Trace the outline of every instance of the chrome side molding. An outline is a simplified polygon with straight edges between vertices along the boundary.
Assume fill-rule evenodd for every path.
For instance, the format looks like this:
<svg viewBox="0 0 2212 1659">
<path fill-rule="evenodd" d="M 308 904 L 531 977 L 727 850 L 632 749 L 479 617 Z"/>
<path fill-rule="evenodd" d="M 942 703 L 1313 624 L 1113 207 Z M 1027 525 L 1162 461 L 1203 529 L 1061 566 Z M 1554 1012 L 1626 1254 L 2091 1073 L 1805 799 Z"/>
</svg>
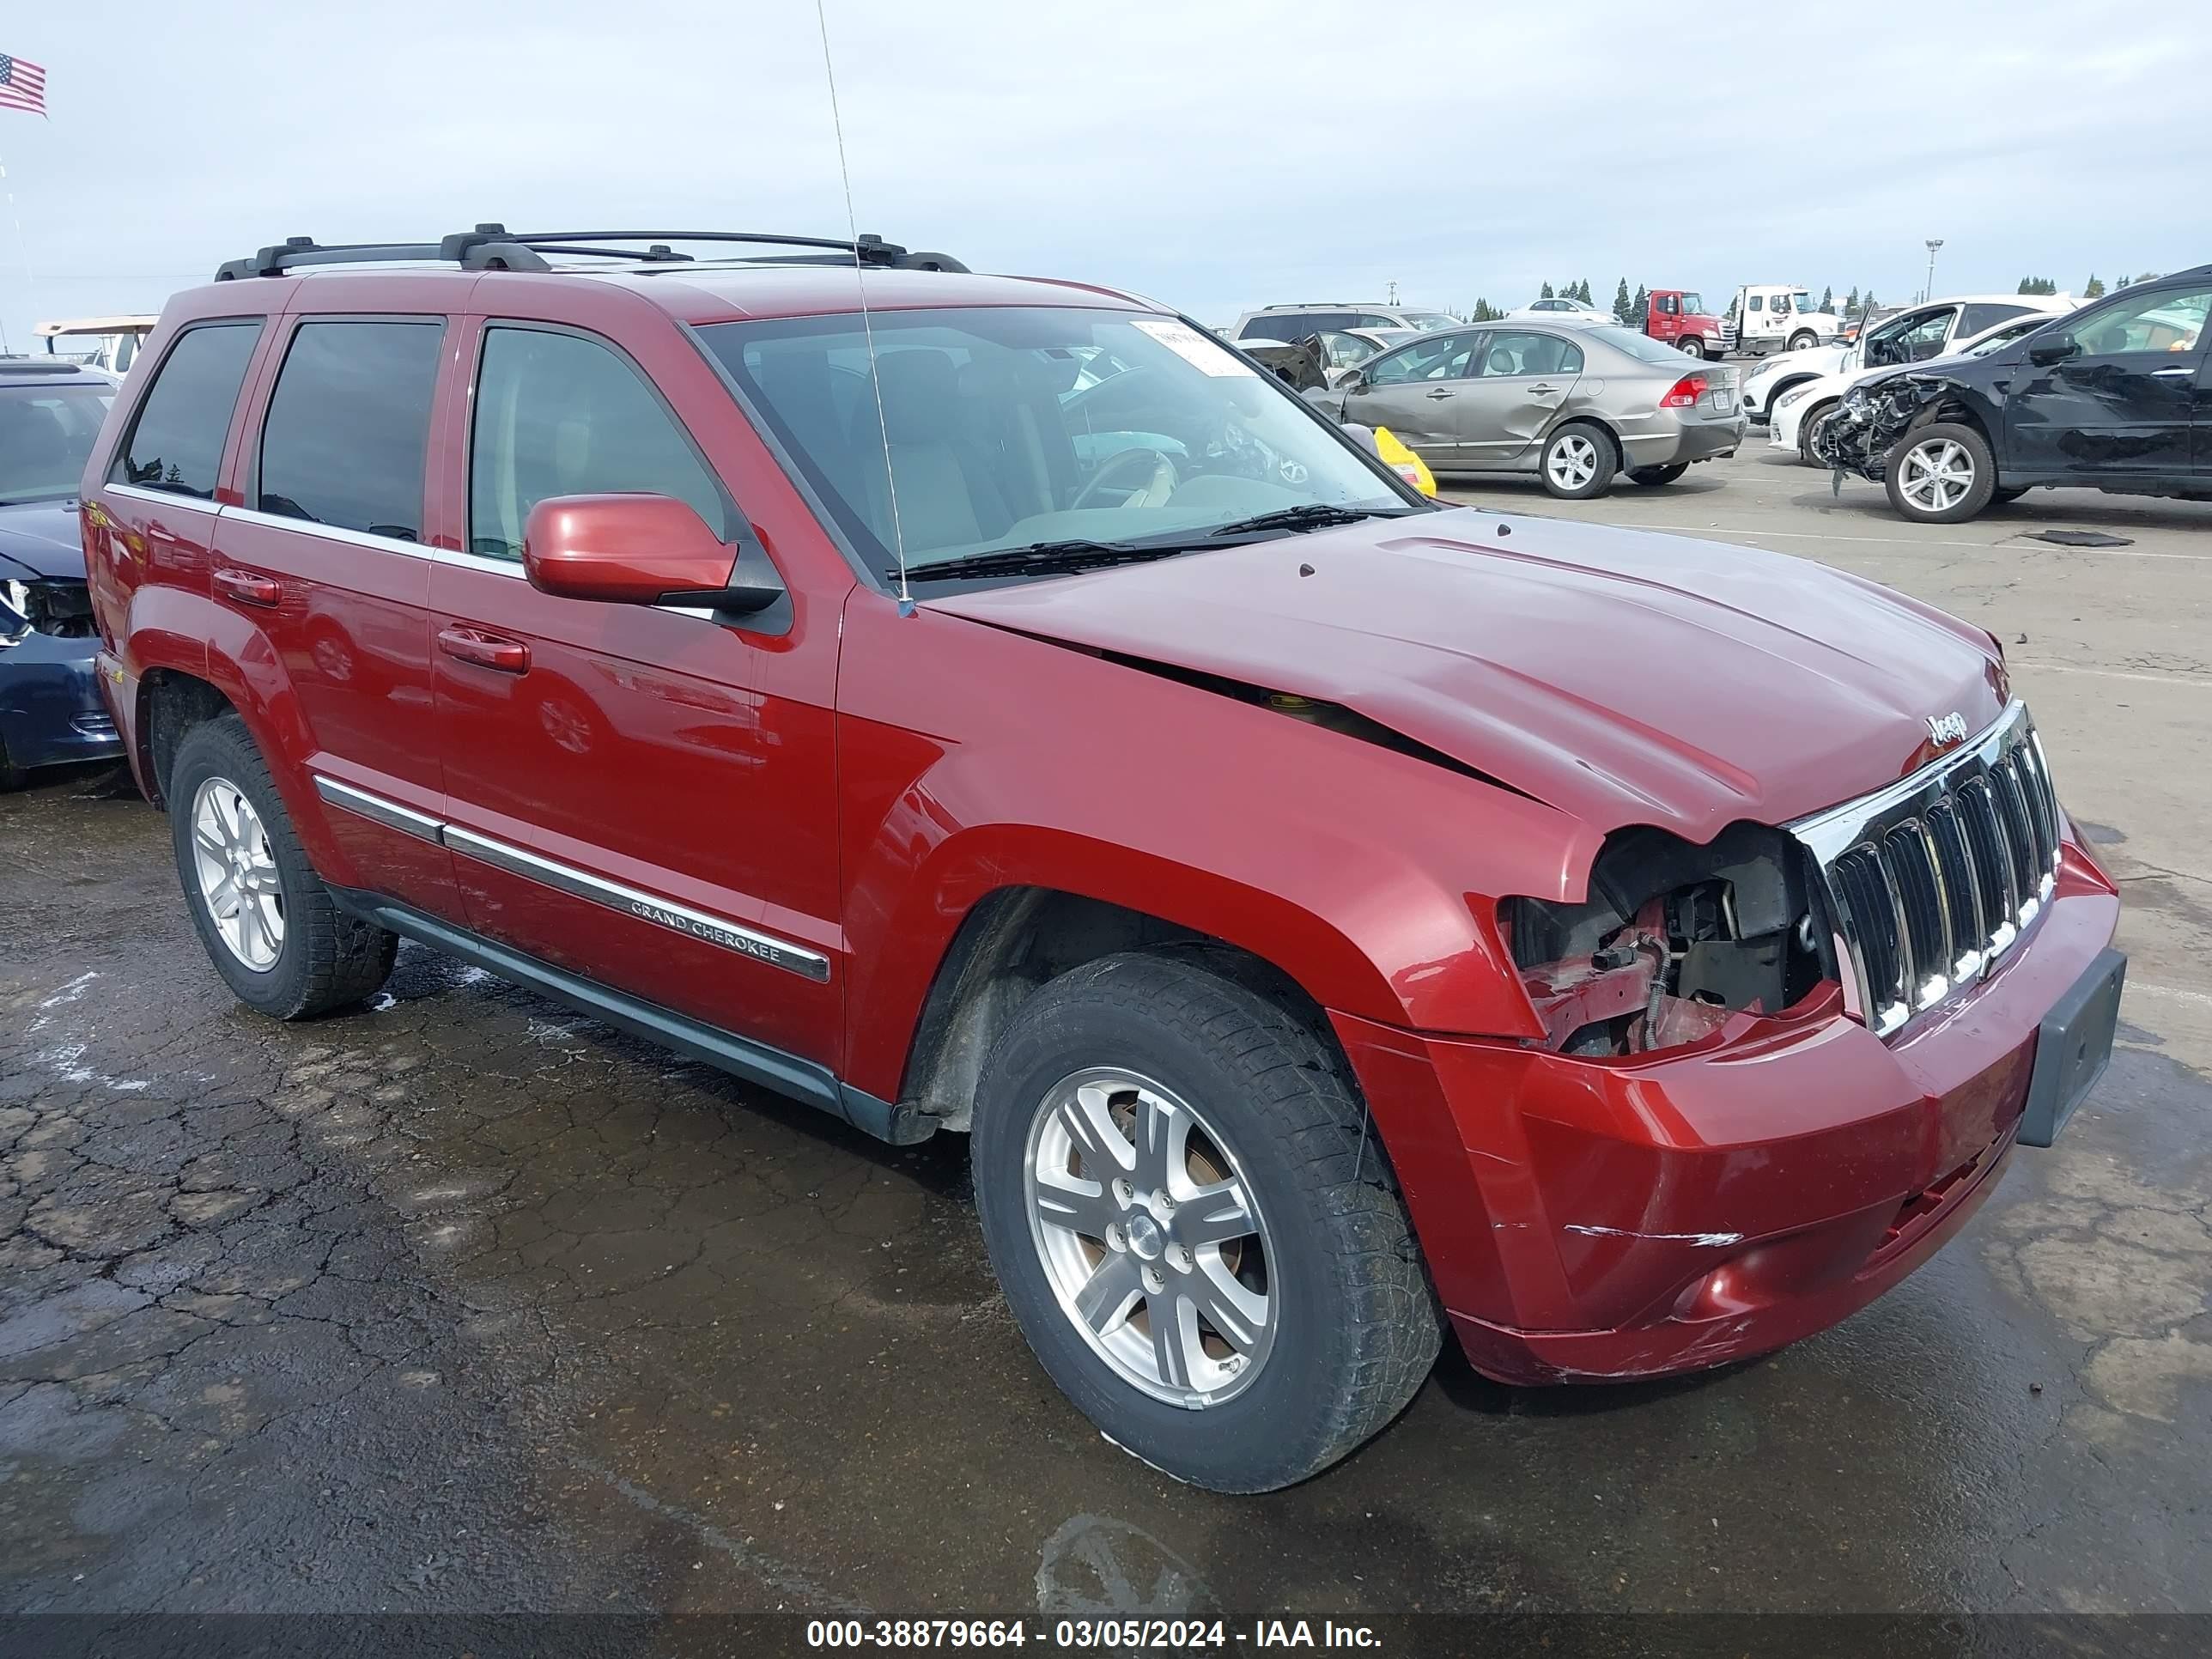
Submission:
<svg viewBox="0 0 2212 1659">
<path fill-rule="evenodd" d="M 333 778 L 314 774 L 316 793 L 329 804 L 400 832 L 615 911 L 819 982 L 830 979 L 830 961 L 826 955 L 795 942 L 611 879 L 444 821 Z"/>
</svg>

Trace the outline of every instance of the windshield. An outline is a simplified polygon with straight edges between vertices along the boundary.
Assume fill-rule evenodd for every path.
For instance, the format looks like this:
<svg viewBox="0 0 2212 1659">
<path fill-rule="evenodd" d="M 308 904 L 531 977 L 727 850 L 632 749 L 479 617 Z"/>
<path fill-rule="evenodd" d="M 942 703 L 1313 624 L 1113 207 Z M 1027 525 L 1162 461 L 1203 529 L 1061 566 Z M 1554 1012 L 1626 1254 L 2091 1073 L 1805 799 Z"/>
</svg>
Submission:
<svg viewBox="0 0 2212 1659">
<path fill-rule="evenodd" d="M 82 477 L 113 393 L 106 385 L 0 388 L 0 504 L 76 497 Z"/>
<path fill-rule="evenodd" d="M 1684 293 L 1680 296 L 1682 313 L 1692 315 L 1710 315 L 1699 294 L 1694 293 Z"/>
<path fill-rule="evenodd" d="M 1401 313 L 1407 327 L 1421 330 L 1457 326 L 1460 320 L 1447 313 L 1431 311 L 1405 311 Z"/>
<path fill-rule="evenodd" d="M 1958 354 L 1967 358 L 1982 358 L 2004 348 L 2046 325 L 2052 319 L 2047 317 L 2037 317 L 2032 320 L 2009 325 L 1995 330 Z"/>
<path fill-rule="evenodd" d="M 1791 296 L 1791 303 L 1796 312 L 1802 313 L 1810 313 L 1817 308 L 1808 294 L 1799 292 Z"/>
<path fill-rule="evenodd" d="M 1078 308 L 989 307 L 875 313 L 873 377 L 861 318 L 842 315 L 706 325 L 698 331 L 866 562 L 880 573 L 896 568 L 901 545 L 909 573 L 979 552 L 1058 540 L 1157 543 L 1285 508 L 1322 505 L 1388 512 L 1416 510 L 1395 481 L 1342 440 L 1284 386 L 1188 325 L 1168 317 Z"/>
</svg>

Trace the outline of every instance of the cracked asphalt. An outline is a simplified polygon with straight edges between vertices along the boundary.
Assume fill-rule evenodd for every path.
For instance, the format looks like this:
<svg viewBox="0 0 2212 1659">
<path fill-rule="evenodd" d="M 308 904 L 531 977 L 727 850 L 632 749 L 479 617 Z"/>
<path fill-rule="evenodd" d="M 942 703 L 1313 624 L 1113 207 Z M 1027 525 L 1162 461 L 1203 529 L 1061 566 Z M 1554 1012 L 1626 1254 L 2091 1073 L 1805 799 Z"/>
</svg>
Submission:
<svg viewBox="0 0 2212 1659">
<path fill-rule="evenodd" d="M 273 1025 L 229 998 L 185 921 L 160 817 L 112 774 L 78 774 L 0 799 L 0 1612 L 412 1611 L 1370 1613 L 1640 1610 L 2212 1612 L 2212 875 L 2201 831 L 2212 793 L 2212 511 L 2055 496 L 1933 534 L 1898 524 L 1869 490 L 1770 463 L 1759 447 L 1673 487 L 1562 507 L 1512 484 L 1474 492 L 1486 503 L 1761 540 L 1896 582 L 1999 630 L 2050 744 L 2061 791 L 2127 884 L 2132 976 L 2115 1064 L 2053 1152 L 2023 1153 L 1984 1212 L 1927 1269 L 1844 1326 L 1759 1363 L 1664 1384 L 1519 1392 L 1488 1385 L 1449 1355 L 1403 1419 L 1348 1464 L 1289 1493 L 1231 1500 L 1174 1486 L 1103 1442 L 1046 1382 L 1010 1322 L 981 1255 L 959 1137 L 895 1150 L 411 946 L 372 1008 L 302 1025 Z M 2018 541 L 2042 525 L 2117 529 L 2134 547 L 2104 556 Z"/>
</svg>

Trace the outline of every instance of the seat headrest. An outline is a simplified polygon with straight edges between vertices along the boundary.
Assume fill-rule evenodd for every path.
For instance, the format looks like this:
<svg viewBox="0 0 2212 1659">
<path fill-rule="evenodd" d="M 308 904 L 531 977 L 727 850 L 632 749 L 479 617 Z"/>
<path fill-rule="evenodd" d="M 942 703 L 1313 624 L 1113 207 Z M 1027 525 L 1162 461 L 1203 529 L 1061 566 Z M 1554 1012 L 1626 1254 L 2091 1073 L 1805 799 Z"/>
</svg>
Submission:
<svg viewBox="0 0 2212 1659">
<path fill-rule="evenodd" d="M 1494 349 L 1489 354 L 1486 361 L 1488 372 L 1494 374 L 1510 375 L 1516 373 L 1517 366 L 1511 354 L 1502 347 Z"/>
<path fill-rule="evenodd" d="M 959 382 L 958 370 L 949 354 L 936 349 L 906 349 L 880 353 L 876 362 L 876 376 L 881 389 L 884 435 L 892 445 L 945 441 L 949 423 L 955 418 Z"/>
</svg>

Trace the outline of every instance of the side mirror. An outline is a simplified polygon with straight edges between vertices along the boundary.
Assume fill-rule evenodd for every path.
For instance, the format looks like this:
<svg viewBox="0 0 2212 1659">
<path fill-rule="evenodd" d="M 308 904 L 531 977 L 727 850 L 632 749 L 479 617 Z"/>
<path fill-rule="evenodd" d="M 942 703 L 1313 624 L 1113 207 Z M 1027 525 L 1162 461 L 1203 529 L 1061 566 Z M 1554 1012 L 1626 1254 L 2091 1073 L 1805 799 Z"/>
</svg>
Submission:
<svg viewBox="0 0 2212 1659">
<path fill-rule="evenodd" d="M 2075 340 L 2069 338 L 2037 344 L 2031 347 L 2028 353 L 2030 362 L 2038 366 L 2049 366 L 2079 355 L 2081 348 Z"/>
<path fill-rule="evenodd" d="M 1357 365 L 1340 371 L 1331 381 L 1334 389 L 1347 393 L 1362 391 L 1366 388 L 1367 380 L 1364 369 Z"/>
<path fill-rule="evenodd" d="M 532 507 L 526 525 L 523 563 L 530 582 L 544 592 L 582 600 L 649 605 L 678 599 L 738 615 L 765 610 L 785 595 L 769 561 L 749 546 L 743 560 L 717 537 L 692 507 L 671 497 L 648 494 L 602 494 L 546 498 Z"/>
</svg>

